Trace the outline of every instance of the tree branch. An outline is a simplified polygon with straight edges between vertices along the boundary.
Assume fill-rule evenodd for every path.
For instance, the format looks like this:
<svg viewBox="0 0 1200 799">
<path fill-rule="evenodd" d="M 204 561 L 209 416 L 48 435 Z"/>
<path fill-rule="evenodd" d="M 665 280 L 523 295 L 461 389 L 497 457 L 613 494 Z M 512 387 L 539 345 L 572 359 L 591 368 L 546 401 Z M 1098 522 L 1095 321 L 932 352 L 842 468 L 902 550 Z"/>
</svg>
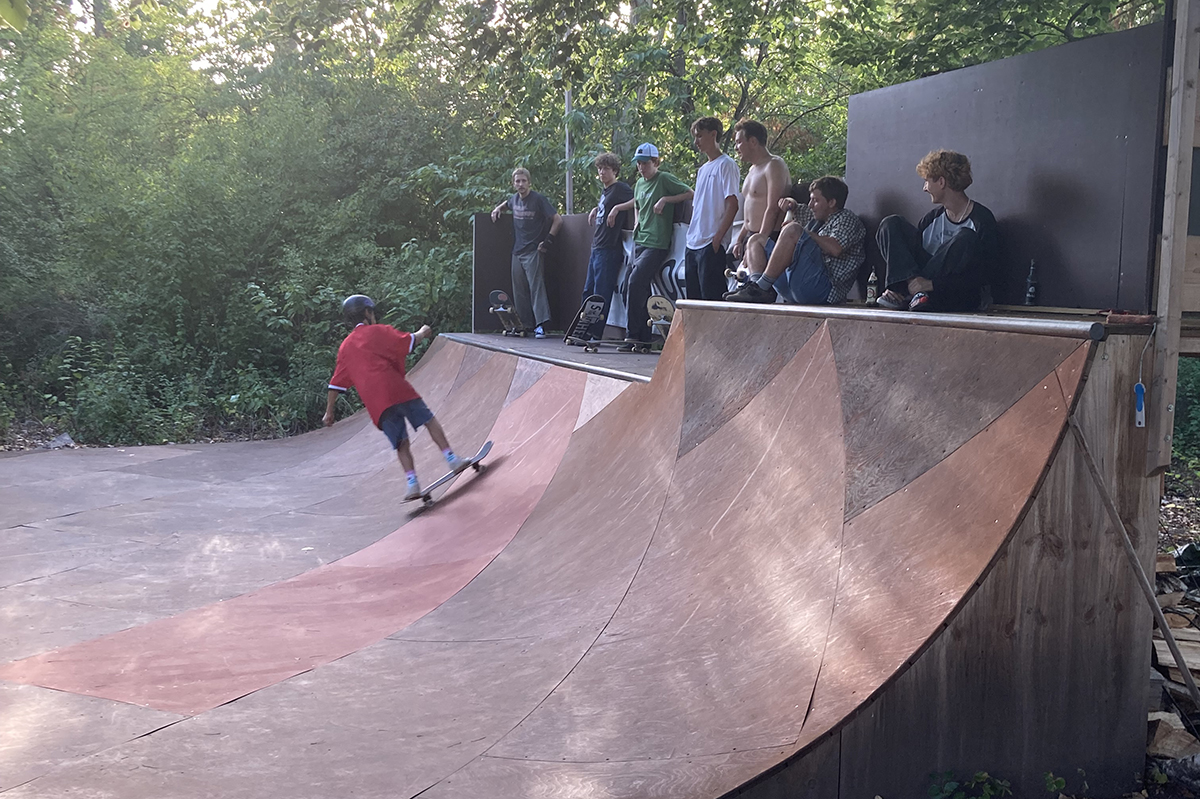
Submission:
<svg viewBox="0 0 1200 799">
<path fill-rule="evenodd" d="M 810 114 L 824 109 L 834 105 L 845 99 L 848 95 L 843 95 L 837 96 L 811 108 L 805 110 L 788 122 L 776 135 L 772 141 L 770 147 L 775 147 L 786 132 L 799 121 Z"/>
</svg>

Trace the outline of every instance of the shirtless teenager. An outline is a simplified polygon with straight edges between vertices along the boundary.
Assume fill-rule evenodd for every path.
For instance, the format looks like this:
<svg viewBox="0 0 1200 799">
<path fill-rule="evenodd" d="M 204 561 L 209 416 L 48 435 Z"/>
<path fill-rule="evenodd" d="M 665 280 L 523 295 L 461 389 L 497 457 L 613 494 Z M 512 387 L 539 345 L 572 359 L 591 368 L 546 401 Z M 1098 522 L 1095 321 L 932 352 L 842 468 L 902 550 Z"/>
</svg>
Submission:
<svg viewBox="0 0 1200 799">
<path fill-rule="evenodd" d="M 735 147 L 742 161 L 750 166 L 742 189 L 744 222 L 733 250 L 734 258 L 743 258 L 743 265 L 753 277 L 765 272 L 768 257 L 782 226 L 784 213 L 779 207 L 779 202 L 791 189 L 791 177 L 787 165 L 781 157 L 772 154 L 767 148 L 767 129 L 757 121 L 742 119 L 735 126 Z"/>
</svg>

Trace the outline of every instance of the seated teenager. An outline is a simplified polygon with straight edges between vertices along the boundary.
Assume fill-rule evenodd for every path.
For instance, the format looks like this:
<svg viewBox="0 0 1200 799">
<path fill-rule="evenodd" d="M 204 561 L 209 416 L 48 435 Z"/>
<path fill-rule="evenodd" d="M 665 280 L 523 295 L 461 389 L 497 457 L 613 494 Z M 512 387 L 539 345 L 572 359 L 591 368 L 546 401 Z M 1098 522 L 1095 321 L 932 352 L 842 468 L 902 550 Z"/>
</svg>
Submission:
<svg viewBox="0 0 1200 799">
<path fill-rule="evenodd" d="M 893 215 L 883 219 L 875 236 L 886 266 L 885 291 L 878 299 L 878 306 L 895 310 L 973 311 L 980 309 L 983 287 L 989 282 L 997 249 L 997 223 L 991 211 L 968 197 L 964 192 L 972 183 L 970 162 L 965 155 L 947 150 L 930 151 L 919 163 L 915 170 L 925 180 L 923 189 L 937 206 L 923 217 L 915 227 L 902 217 Z"/>
<path fill-rule="evenodd" d="M 773 303 L 779 296 L 788 302 L 811 305 L 840 303 L 844 301 L 865 259 L 866 228 L 859 217 L 844 207 L 848 194 L 847 185 L 838 177 L 826 176 L 812 182 L 807 212 L 789 196 L 779 201 L 781 210 L 794 212 L 797 219 L 784 227 L 768 261 L 765 272 L 724 298 L 734 302 Z"/>
</svg>

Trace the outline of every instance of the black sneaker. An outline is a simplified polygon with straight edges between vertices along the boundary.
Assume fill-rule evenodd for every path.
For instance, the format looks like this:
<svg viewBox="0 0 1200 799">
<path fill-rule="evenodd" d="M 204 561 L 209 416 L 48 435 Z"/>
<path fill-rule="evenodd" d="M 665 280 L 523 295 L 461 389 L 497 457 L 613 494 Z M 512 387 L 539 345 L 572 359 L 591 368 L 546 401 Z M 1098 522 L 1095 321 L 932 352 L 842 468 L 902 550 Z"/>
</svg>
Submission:
<svg viewBox="0 0 1200 799">
<path fill-rule="evenodd" d="M 737 291 L 729 294 L 724 299 L 729 302 L 754 303 L 774 303 L 778 296 L 776 291 L 772 288 L 764 289 L 755 282 L 749 282 Z"/>
<path fill-rule="evenodd" d="M 752 281 L 739 281 L 733 289 L 722 294 L 722 299 L 727 300 L 731 296 L 739 292 Z"/>
</svg>

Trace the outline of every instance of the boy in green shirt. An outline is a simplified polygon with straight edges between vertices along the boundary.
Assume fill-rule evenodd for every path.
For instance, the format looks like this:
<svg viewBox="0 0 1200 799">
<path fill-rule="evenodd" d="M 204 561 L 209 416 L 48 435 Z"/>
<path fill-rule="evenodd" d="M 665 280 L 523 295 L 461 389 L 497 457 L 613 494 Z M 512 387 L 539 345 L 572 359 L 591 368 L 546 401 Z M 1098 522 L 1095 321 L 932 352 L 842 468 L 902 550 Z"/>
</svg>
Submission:
<svg viewBox="0 0 1200 799">
<path fill-rule="evenodd" d="M 635 208 L 634 257 L 630 272 L 627 306 L 626 347 L 620 348 L 632 350 L 634 343 L 648 343 L 652 337 L 644 310 L 651 293 L 651 280 L 662 266 L 669 252 L 673 227 L 673 214 L 664 214 L 666 206 L 690 200 L 693 195 L 693 190 L 673 175 L 659 169 L 659 152 L 655 145 L 647 142 L 637 148 L 634 159 L 640 176 L 634 188 L 634 199 L 615 206 L 609 212 L 609 217 L 614 220 L 623 211 Z"/>
</svg>

